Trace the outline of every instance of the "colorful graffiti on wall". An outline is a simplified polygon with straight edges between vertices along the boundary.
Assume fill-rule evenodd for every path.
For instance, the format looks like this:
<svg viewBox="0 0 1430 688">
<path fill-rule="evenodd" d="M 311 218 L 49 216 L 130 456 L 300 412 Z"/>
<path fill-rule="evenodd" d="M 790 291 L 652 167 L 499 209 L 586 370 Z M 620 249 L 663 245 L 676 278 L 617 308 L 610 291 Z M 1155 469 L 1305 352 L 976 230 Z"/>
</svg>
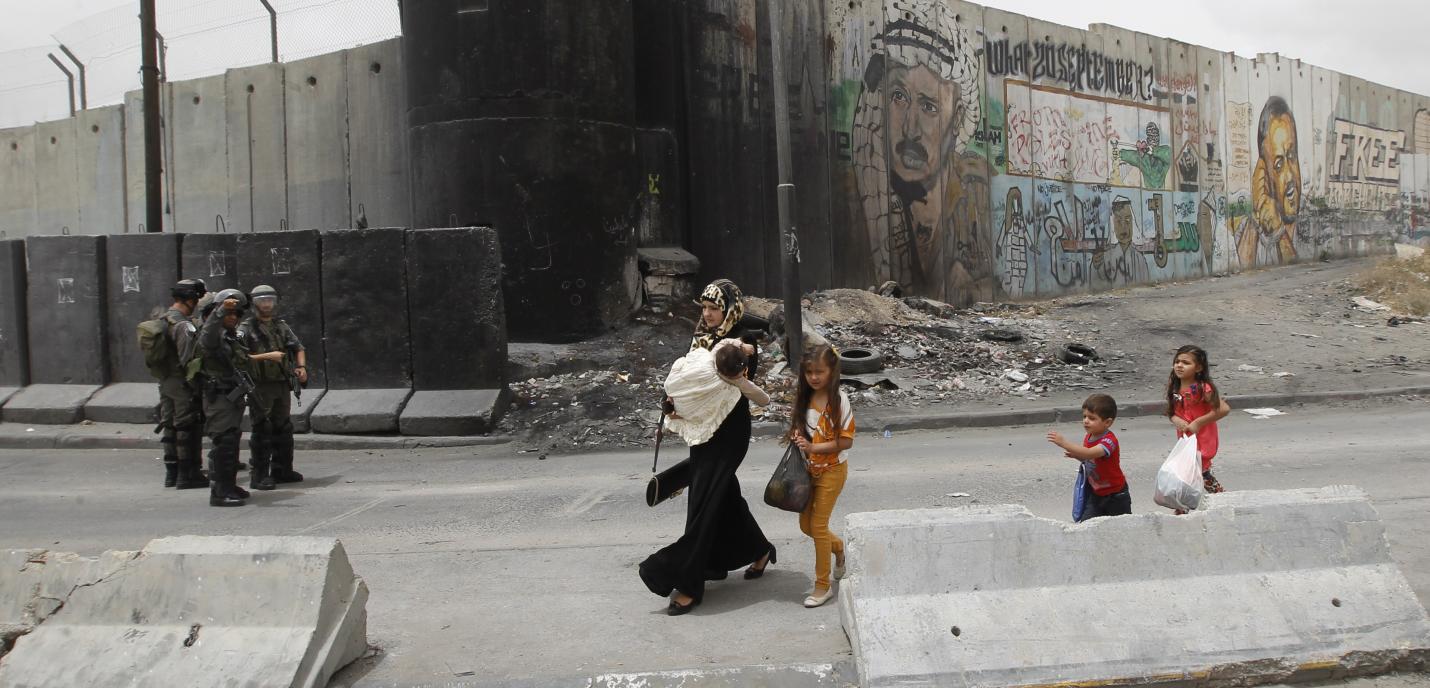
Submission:
<svg viewBox="0 0 1430 688">
<path fill-rule="evenodd" d="M 1391 240 L 1430 241 L 1430 100 L 1412 101 L 1424 109 L 1340 93 L 1341 76 L 1312 80 L 1300 63 L 1271 56 L 1250 60 L 1110 28 L 1093 28 L 1084 42 L 1064 28 L 1036 30 L 1013 15 L 999 14 L 998 27 L 982 23 L 993 11 L 953 0 L 867 0 L 827 5 L 833 26 L 843 26 L 828 54 L 837 57 L 831 103 L 837 181 L 850 191 L 847 217 L 869 249 L 873 281 L 898 280 L 908 291 L 954 302 L 1050 295 L 1193 277 L 1339 255 L 1385 250 Z"/>
<path fill-rule="evenodd" d="M 970 152 L 981 117 L 981 64 L 974 36 L 934 3 L 889 4 L 882 31 L 872 41 L 851 130 L 852 162 L 877 280 L 896 280 L 915 291 L 957 302 L 989 297 L 994 292 L 987 246 L 987 172 L 985 159 Z"/>
</svg>

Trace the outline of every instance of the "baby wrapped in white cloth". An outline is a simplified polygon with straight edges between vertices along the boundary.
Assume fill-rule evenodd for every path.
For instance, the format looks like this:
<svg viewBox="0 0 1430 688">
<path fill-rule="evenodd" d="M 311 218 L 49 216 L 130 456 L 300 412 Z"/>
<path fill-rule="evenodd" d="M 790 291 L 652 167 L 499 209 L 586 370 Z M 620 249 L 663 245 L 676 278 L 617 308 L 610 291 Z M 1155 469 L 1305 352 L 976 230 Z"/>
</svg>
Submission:
<svg viewBox="0 0 1430 688">
<path fill-rule="evenodd" d="M 744 374 L 749 356 L 746 345 L 735 339 L 726 339 L 719 342 L 710 350 L 696 348 L 674 362 L 664 384 L 666 395 L 674 402 L 675 412 L 666 419 L 666 427 L 679 435 L 691 446 L 708 442 L 743 394 L 757 405 L 768 405 L 769 397 Z"/>
</svg>

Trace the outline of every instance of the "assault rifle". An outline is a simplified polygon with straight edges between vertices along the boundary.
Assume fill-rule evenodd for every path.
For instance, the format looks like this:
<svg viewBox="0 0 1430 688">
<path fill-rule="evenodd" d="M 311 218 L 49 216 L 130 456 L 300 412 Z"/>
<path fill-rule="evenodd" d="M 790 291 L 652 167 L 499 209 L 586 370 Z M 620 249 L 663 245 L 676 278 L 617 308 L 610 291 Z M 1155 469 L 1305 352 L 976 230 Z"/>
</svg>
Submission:
<svg viewBox="0 0 1430 688">
<path fill-rule="evenodd" d="M 286 377 L 289 383 L 290 388 L 301 409 L 301 395 L 302 389 L 306 387 L 307 382 L 300 382 L 296 373 L 296 356 L 299 349 L 297 346 L 289 346 L 288 350 L 283 359 L 283 364 Z"/>
</svg>

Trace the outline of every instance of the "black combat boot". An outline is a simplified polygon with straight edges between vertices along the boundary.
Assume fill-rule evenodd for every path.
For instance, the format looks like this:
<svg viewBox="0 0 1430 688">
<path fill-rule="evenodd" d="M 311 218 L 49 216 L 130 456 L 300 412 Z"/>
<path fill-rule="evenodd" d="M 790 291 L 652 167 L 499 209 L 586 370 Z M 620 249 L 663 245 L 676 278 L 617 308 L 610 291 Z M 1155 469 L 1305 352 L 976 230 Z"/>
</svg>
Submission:
<svg viewBox="0 0 1430 688">
<path fill-rule="evenodd" d="M 270 475 L 270 466 L 272 450 L 265 435 L 255 431 L 249 437 L 250 455 L 250 489 L 263 491 L 272 490 L 276 487 Z"/>
<path fill-rule="evenodd" d="M 236 467 L 238 450 L 238 437 L 236 432 L 219 435 L 214 440 L 214 446 L 209 452 L 211 481 L 210 506 L 219 507 L 243 506 L 245 501 L 236 485 Z"/>
<path fill-rule="evenodd" d="M 201 446 L 202 436 L 190 430 L 182 429 L 176 432 L 177 473 L 176 489 L 193 489 L 209 487 L 209 481 L 207 475 L 202 471 Z M 194 443 L 195 438 L 200 444 Z"/>
<path fill-rule="evenodd" d="M 275 436 L 272 441 L 273 445 L 272 464 L 270 468 L 272 479 L 277 484 L 303 482 L 303 474 L 293 470 L 294 454 L 293 438 L 291 434 Z"/>
<path fill-rule="evenodd" d="M 163 486 L 167 488 L 176 486 L 179 470 L 175 434 L 171 431 L 166 431 L 161 441 L 163 452 L 163 460 L 165 471 Z"/>
</svg>

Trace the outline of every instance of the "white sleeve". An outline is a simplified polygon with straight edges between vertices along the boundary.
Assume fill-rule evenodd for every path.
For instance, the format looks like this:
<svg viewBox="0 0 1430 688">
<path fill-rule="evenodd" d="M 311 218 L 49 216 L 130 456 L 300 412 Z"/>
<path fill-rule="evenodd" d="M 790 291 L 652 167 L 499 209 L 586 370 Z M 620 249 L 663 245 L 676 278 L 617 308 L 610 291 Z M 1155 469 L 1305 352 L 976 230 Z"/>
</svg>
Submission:
<svg viewBox="0 0 1430 688">
<path fill-rule="evenodd" d="M 844 390 L 840 390 L 841 404 L 841 408 L 840 431 L 844 430 L 850 427 L 853 421 L 853 414 L 852 405 L 847 394 Z"/>
</svg>

